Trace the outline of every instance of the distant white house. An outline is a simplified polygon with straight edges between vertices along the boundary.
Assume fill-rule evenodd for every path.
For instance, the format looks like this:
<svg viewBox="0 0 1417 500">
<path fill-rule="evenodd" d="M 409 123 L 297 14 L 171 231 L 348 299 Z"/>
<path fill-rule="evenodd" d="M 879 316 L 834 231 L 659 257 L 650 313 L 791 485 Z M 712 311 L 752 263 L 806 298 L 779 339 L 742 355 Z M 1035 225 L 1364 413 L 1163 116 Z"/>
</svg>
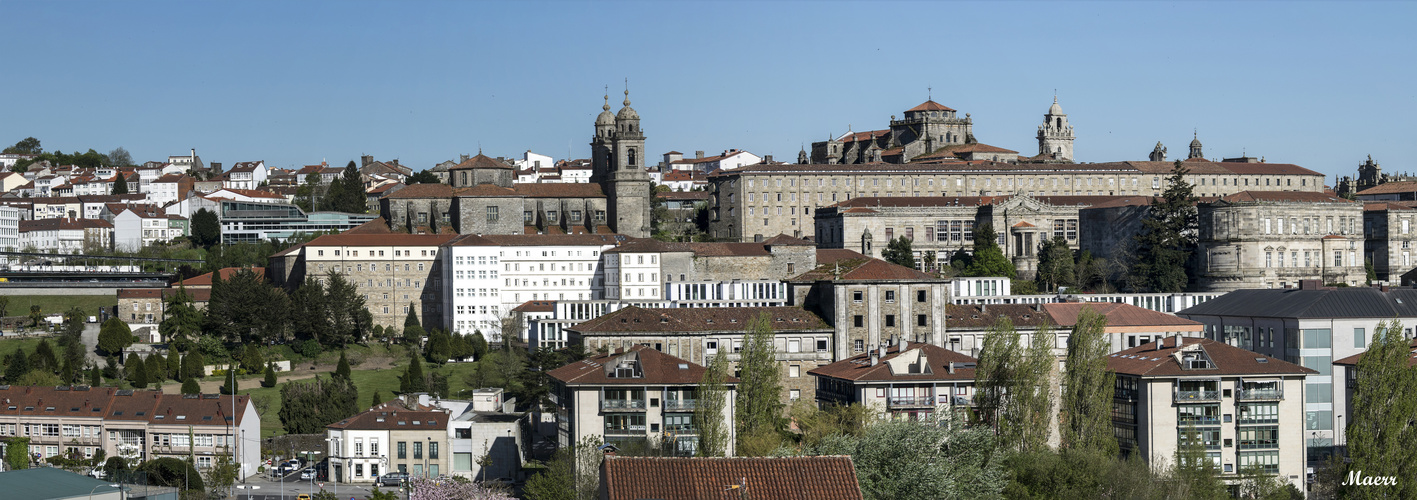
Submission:
<svg viewBox="0 0 1417 500">
<path fill-rule="evenodd" d="M 685 159 L 682 153 L 671 151 L 664 155 L 664 166 L 671 170 L 681 170 L 694 171 L 705 174 L 711 173 L 721 169 L 731 169 L 761 163 L 763 158 L 746 151 L 735 149 L 729 149 L 718 155 L 705 157 L 703 151 L 696 151 L 695 158 Z"/>
<path fill-rule="evenodd" d="M 255 189 L 267 180 L 269 171 L 262 160 L 253 162 L 237 162 L 227 173 L 226 180 L 223 181 L 223 187 L 229 189 L 243 189 L 248 190 Z"/>
<path fill-rule="evenodd" d="M 154 205 L 130 205 L 114 216 L 113 225 L 115 249 L 125 251 L 135 251 L 159 241 L 167 241 L 186 236 L 188 232 L 187 218 L 176 215 L 170 215 Z"/>
</svg>

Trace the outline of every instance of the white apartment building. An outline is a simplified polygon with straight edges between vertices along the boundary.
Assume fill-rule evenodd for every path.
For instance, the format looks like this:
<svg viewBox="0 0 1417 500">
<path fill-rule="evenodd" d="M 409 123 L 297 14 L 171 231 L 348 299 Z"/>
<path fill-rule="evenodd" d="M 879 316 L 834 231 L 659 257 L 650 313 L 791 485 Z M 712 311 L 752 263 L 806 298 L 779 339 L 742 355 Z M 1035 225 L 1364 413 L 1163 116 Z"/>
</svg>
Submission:
<svg viewBox="0 0 1417 500">
<path fill-rule="evenodd" d="M 1307 464 L 1304 379 L 1316 371 L 1209 339 L 1170 337 L 1109 355 L 1108 368 L 1116 373 L 1112 424 L 1122 450 L 1152 463 L 1173 463 L 1180 444 L 1196 441 L 1224 480 L 1238 480 L 1238 475 L 1254 471 L 1275 476 L 1303 489 Z"/>
<path fill-rule="evenodd" d="M 263 161 L 237 162 L 226 174 L 226 178 L 223 182 L 223 187 L 230 189 L 243 189 L 250 190 L 255 189 L 268 178 L 268 170 Z"/>
<path fill-rule="evenodd" d="M 604 298 L 624 300 L 656 300 L 661 298 L 661 264 L 658 252 L 648 251 L 640 253 L 618 253 L 619 258 L 608 258 L 604 261 L 606 282 Z"/>
<path fill-rule="evenodd" d="M 21 218 L 21 210 L 15 207 L 10 206 L 0 205 L 0 249 L 4 249 L 8 251 L 13 251 L 21 248 L 19 238 L 19 222 Z"/>
<path fill-rule="evenodd" d="M 113 231 L 113 226 L 106 221 L 94 219 L 49 218 L 45 219 L 18 221 L 19 246 L 24 249 L 35 251 L 47 251 L 52 250 L 62 253 L 83 253 L 85 246 L 106 249 L 111 248 Z"/>
<path fill-rule="evenodd" d="M 126 207 L 113 218 L 113 239 L 116 250 L 135 251 L 161 241 L 167 241 L 186 236 L 188 232 L 187 218 L 176 215 L 170 215 L 153 205 L 135 205 Z"/>
<path fill-rule="evenodd" d="M 604 278 L 601 254 L 624 240 L 620 235 L 461 235 L 445 245 L 441 256 L 444 281 L 443 302 L 447 312 L 445 327 L 465 334 L 481 329 L 489 340 L 500 339 L 501 320 L 509 315 L 511 310 L 524 302 L 546 300 L 590 300 L 602 298 Z"/>
<path fill-rule="evenodd" d="M 157 179 L 142 178 L 149 183 L 145 184 L 146 189 L 142 192 L 147 194 L 147 202 L 162 206 L 184 199 L 188 191 L 193 190 L 193 179 L 183 174 L 165 174 Z"/>
</svg>

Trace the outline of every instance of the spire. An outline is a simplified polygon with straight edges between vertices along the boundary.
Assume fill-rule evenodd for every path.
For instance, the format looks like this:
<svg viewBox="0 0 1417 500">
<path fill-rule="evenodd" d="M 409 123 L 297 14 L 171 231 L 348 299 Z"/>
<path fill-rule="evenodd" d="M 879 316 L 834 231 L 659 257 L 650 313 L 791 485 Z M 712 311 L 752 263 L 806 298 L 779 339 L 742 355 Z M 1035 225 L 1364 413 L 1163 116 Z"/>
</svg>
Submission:
<svg viewBox="0 0 1417 500">
<path fill-rule="evenodd" d="M 624 91 L 625 99 L 622 104 L 627 107 L 631 105 L 631 102 L 628 97 L 629 93 L 628 86 L 628 77 L 625 80 L 625 89 Z"/>
<path fill-rule="evenodd" d="M 609 104 L 608 103 L 608 84 L 606 87 L 606 92 L 604 96 L 604 100 L 605 100 L 603 107 L 602 106 L 603 111 L 609 111 L 611 108 Z"/>
</svg>

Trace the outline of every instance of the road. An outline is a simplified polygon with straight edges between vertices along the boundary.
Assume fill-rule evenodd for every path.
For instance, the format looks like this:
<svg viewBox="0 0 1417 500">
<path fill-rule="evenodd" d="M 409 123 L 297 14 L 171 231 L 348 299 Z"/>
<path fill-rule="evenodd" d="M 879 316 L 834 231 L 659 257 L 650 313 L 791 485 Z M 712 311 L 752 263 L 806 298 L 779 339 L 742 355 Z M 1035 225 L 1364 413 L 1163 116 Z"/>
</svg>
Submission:
<svg viewBox="0 0 1417 500">
<path fill-rule="evenodd" d="M 242 489 L 243 483 L 236 483 L 237 500 L 295 500 L 299 494 L 312 494 L 323 489 L 333 494 L 339 499 L 350 498 L 360 500 L 368 498 L 371 493 L 372 485 L 356 485 L 314 482 L 307 480 L 301 480 L 299 472 L 295 472 L 285 477 L 280 481 L 260 475 L 252 476 L 243 484 L 247 486 L 256 486 L 256 489 Z M 381 490 L 388 491 L 389 487 Z"/>
</svg>

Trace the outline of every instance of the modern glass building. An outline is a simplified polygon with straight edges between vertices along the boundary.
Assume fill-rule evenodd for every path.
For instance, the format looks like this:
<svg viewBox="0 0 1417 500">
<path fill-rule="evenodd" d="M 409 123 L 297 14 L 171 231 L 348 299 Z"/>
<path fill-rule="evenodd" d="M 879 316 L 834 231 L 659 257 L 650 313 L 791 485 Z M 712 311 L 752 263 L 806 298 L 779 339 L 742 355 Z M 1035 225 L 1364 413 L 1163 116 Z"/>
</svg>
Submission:
<svg viewBox="0 0 1417 500">
<path fill-rule="evenodd" d="M 315 212 L 307 214 L 295 205 L 287 203 L 263 203 L 223 200 L 218 213 L 222 228 L 222 243 L 226 244 L 276 239 L 287 239 L 297 234 L 332 231 L 343 232 L 373 220 L 378 214 L 357 214 L 337 212 Z"/>
</svg>

